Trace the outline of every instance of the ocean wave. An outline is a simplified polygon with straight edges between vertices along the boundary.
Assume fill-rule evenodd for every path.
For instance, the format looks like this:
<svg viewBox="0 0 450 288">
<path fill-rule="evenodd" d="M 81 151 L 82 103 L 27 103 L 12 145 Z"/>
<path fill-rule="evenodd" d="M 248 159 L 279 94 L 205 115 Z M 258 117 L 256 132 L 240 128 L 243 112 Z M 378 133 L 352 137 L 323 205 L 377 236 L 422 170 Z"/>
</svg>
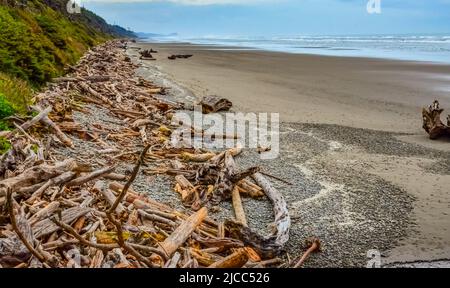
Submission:
<svg viewBox="0 0 450 288">
<path fill-rule="evenodd" d="M 225 46 L 230 47 L 245 47 L 263 50 L 297 53 L 309 53 L 339 56 L 357 56 L 368 57 L 389 58 L 450 63 L 450 35 L 368 35 L 332 36 L 328 35 L 320 36 L 281 36 L 273 37 L 233 36 L 229 35 L 227 36 L 207 35 L 202 37 L 188 38 L 178 38 L 176 42 L 188 42 L 196 44 Z"/>
</svg>

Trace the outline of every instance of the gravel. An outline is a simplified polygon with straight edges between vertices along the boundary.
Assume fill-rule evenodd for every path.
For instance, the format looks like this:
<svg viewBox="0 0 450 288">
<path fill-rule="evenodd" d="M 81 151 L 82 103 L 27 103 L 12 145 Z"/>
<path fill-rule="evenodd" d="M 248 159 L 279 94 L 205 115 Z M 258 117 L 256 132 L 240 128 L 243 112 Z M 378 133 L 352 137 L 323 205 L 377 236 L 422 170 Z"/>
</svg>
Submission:
<svg viewBox="0 0 450 288">
<path fill-rule="evenodd" d="M 371 154 L 395 155 L 404 157 L 415 156 L 445 159 L 432 167 L 426 167 L 432 171 L 439 170 L 442 174 L 450 171 L 450 154 L 403 142 L 395 138 L 398 134 L 332 125 L 280 123 L 280 158 L 268 161 L 262 161 L 256 151 L 247 150 L 235 160 L 241 169 L 259 165 L 266 172 L 291 182 L 292 186 L 272 179 L 274 186 L 282 192 L 289 206 L 292 223 L 289 241 L 286 246 L 286 251 L 291 260 L 302 254 L 305 248 L 304 242 L 308 237 L 317 236 L 322 242 L 322 252 L 314 255 L 305 263 L 305 267 L 365 267 L 368 260 L 367 251 L 374 249 L 381 251 L 382 255 L 395 246 L 410 233 L 414 233 L 414 224 L 409 217 L 415 200 L 399 188 L 372 174 L 367 173 L 361 166 L 345 165 L 332 161 L 328 161 L 330 155 L 356 150 Z M 174 179 L 163 175 L 149 176 L 140 172 L 132 187 L 137 191 L 147 193 L 156 200 L 183 210 L 178 194 L 173 191 Z M 257 200 L 244 198 L 243 203 L 250 227 L 262 233 L 270 233 L 273 219 L 272 206 L 266 198 Z M 144 66 L 139 69 L 138 74 L 170 88 L 168 98 L 174 100 L 193 101 L 193 95 L 152 66 Z M 83 125 L 94 123 L 100 123 L 114 129 L 120 130 L 120 121 L 109 115 L 105 109 L 94 105 L 86 105 L 91 114 L 74 113 L 75 120 Z M 81 141 L 72 137 L 76 146 L 76 150 L 62 149 L 55 151 L 62 157 L 75 157 L 88 160 L 98 156 L 101 161 L 108 162 L 105 155 L 95 155 L 94 150 L 99 149 L 98 145 L 88 141 Z M 221 203 L 218 213 L 210 212 L 212 218 L 221 220 L 234 217 L 231 202 Z M 133 165 L 129 163 L 122 163 L 118 171 L 130 171 Z M 135 58 L 136 50 L 130 50 L 129 54 Z"/>
</svg>

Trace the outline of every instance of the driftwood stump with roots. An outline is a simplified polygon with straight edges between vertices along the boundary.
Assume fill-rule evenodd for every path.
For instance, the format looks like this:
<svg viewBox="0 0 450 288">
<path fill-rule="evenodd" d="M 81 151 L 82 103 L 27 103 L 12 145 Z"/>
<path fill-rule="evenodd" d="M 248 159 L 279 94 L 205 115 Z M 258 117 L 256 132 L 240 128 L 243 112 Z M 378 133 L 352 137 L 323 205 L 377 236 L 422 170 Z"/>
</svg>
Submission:
<svg viewBox="0 0 450 288">
<path fill-rule="evenodd" d="M 447 116 L 447 126 L 441 120 L 441 115 L 444 110 L 439 107 L 439 103 L 436 99 L 428 108 L 423 108 L 422 114 L 423 116 L 423 127 L 428 134 L 429 134 L 430 138 L 434 140 L 439 138 L 443 136 L 450 136 L 450 115 Z"/>
</svg>

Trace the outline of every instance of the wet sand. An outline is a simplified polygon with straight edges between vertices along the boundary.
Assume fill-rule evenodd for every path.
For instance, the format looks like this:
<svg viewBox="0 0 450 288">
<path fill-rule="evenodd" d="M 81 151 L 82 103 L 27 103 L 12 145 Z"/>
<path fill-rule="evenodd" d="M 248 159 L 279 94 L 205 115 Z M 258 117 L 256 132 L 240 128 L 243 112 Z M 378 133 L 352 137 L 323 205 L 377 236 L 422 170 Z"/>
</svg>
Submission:
<svg viewBox="0 0 450 288">
<path fill-rule="evenodd" d="M 216 94 L 231 100 L 237 110 L 248 111 L 277 112 L 281 114 L 281 120 L 288 122 L 336 124 L 346 126 L 387 131 L 421 133 L 421 107 L 430 105 L 434 99 L 439 99 L 443 107 L 450 107 L 450 93 L 446 90 L 450 85 L 450 66 L 388 60 L 318 56 L 257 51 L 239 51 L 214 49 L 208 50 L 213 47 L 182 44 L 159 44 L 150 46 L 160 51 L 155 56 L 158 60 L 154 64 L 173 76 L 177 81 L 194 92 L 199 97 L 210 94 Z M 166 56 L 173 54 L 194 54 L 193 59 L 170 61 Z"/>
<path fill-rule="evenodd" d="M 293 182 L 293 186 L 275 184 L 285 194 L 293 221 L 288 251 L 293 257 L 301 252 L 301 243 L 308 236 L 319 236 L 324 242 L 325 251 L 309 261 L 311 267 L 364 266 L 367 260 L 366 251 L 372 249 L 381 250 L 383 265 L 415 262 L 431 267 L 433 262 L 450 259 L 450 146 L 450 140 L 430 141 L 422 128 L 421 109 L 436 99 L 440 100 L 442 107 L 450 109 L 450 95 L 447 89 L 450 85 L 450 66 L 425 63 L 359 58 L 346 58 L 253 51 L 236 51 L 185 44 L 148 44 L 138 43 L 133 46 L 160 50 L 155 56 L 158 61 L 142 61 L 147 70 L 142 74 L 171 85 L 172 92 L 185 89 L 195 100 L 212 93 L 227 98 L 233 102 L 235 111 L 254 112 L 279 112 L 281 120 L 281 158 L 268 162 L 251 162 L 258 157 L 243 157 L 242 166 L 261 165 L 274 174 Z M 245 205 L 251 227 L 263 229 L 272 216 L 268 203 L 247 201 Z M 166 58 L 171 54 L 194 54 L 194 58 L 171 61 Z M 136 55 L 136 50 L 129 53 Z"/>
</svg>

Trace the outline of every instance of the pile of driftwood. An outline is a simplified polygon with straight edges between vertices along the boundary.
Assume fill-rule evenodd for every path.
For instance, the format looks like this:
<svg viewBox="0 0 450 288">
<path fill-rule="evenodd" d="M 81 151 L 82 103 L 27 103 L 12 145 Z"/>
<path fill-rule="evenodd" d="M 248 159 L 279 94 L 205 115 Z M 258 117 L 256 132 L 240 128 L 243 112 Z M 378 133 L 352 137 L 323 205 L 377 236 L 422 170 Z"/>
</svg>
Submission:
<svg viewBox="0 0 450 288">
<path fill-rule="evenodd" d="M 217 152 L 187 148 L 173 148 L 168 138 L 176 127 L 171 122 L 174 110 L 185 108 L 183 104 L 162 99 L 167 90 L 135 76 L 134 72 L 138 66 L 125 53 L 126 41 L 111 41 L 88 52 L 66 77 L 55 79 L 46 91 L 36 95 L 33 118 L 12 117 L 16 129 L 2 134 L 13 147 L 1 157 L 0 172 L 0 267 L 252 267 L 265 267 L 282 263 L 279 257 L 289 237 L 290 221 L 286 203 L 281 193 L 274 188 L 257 166 L 240 171 L 233 159 L 241 153 L 240 148 Z M 132 184 L 139 173 L 173 175 L 174 189 L 187 209 L 183 213 L 134 190 Z M 273 234 L 265 236 L 247 226 L 246 215 L 242 206 L 241 197 L 267 197 L 273 204 L 275 228 Z M 87 128 L 74 121 L 73 110 L 86 113 L 85 104 L 106 109 L 121 127 L 116 129 L 104 123 L 91 123 Z M 226 200 L 232 200 L 235 219 L 219 223 L 208 218 L 208 208 Z M 86 150 L 77 146 L 79 140 L 92 142 L 98 147 L 95 158 L 82 157 Z M 54 152 L 64 147 L 80 156 L 73 160 Z M 219 99 L 219 107 L 205 108 L 214 111 L 230 107 L 231 103 Z M 316 239 L 300 262 L 320 247 Z M 134 166 L 133 170 L 120 173 L 116 171 L 126 162 Z"/>
<path fill-rule="evenodd" d="M 423 116 L 423 127 L 430 137 L 430 139 L 436 139 L 445 136 L 450 137 L 450 115 L 447 116 L 447 124 L 444 124 L 441 120 L 441 115 L 444 110 L 439 107 L 439 103 L 436 99 L 428 108 L 423 108 L 422 114 Z"/>
<path fill-rule="evenodd" d="M 225 237 L 226 227 L 207 218 L 207 209 L 203 208 L 190 215 L 182 213 L 133 191 L 130 186 L 149 147 L 143 150 L 137 165 L 125 185 L 113 181 L 107 185 L 99 179 L 116 179 L 121 177 L 112 173 L 115 167 L 109 167 L 86 173 L 80 172 L 90 168 L 79 164 L 72 158 L 52 165 L 42 164 L 29 168 L 20 174 L 2 181 L 0 193 L 4 209 L 2 221 L 5 228 L 1 230 L 0 247 L 0 264 L 4 267 L 192 267 L 223 267 L 262 266 L 279 260 L 262 261 L 259 255 L 250 247 L 239 240 Z"/>
</svg>

